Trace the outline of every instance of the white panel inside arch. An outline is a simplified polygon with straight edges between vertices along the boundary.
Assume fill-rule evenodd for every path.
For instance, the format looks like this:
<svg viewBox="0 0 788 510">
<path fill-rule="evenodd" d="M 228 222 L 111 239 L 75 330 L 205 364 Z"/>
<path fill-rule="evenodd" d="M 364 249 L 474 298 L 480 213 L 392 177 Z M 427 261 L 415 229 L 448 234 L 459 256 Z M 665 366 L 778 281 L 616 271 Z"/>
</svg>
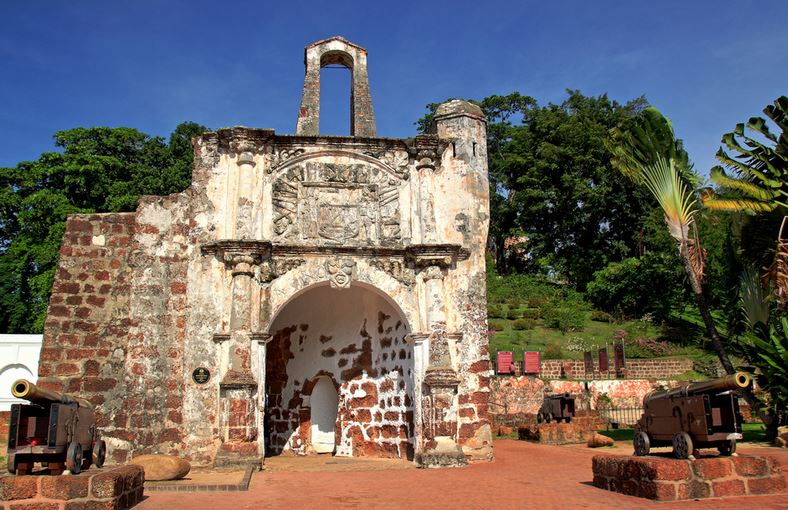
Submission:
<svg viewBox="0 0 788 510">
<path fill-rule="evenodd" d="M 318 453 L 333 453 L 335 446 L 335 427 L 338 409 L 338 394 L 333 384 L 328 377 L 320 376 L 313 389 L 310 400 L 311 406 L 311 439 L 314 450 Z"/>
</svg>

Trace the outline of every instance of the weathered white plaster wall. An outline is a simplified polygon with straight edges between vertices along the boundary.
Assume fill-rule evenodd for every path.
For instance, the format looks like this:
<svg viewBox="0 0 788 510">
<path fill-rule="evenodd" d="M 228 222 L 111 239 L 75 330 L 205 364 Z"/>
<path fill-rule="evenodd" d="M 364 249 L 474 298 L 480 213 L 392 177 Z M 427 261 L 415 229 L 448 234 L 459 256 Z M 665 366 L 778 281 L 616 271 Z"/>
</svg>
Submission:
<svg viewBox="0 0 788 510">
<path fill-rule="evenodd" d="M 37 378 L 40 350 L 42 345 L 43 335 L 31 335 L 1 334 L 0 339 L 0 411 L 9 411 L 12 403 L 27 403 L 27 401 L 14 398 L 11 392 L 11 387 L 14 381 L 23 378 L 35 383 Z"/>
</svg>

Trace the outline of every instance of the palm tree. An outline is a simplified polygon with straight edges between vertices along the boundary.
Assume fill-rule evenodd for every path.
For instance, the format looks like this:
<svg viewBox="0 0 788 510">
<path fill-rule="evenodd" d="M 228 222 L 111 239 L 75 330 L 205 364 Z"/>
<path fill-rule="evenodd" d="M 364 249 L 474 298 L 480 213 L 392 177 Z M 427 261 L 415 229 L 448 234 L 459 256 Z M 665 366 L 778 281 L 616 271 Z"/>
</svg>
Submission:
<svg viewBox="0 0 788 510">
<path fill-rule="evenodd" d="M 781 307 L 788 305 L 788 243 L 783 234 L 786 228 L 788 205 L 788 97 L 782 95 L 762 111 L 781 131 L 779 136 L 771 131 L 765 119 L 760 117 L 750 118 L 746 125 L 742 123 L 737 124 L 733 132 L 723 134 L 722 143 L 737 155 L 731 155 L 721 147 L 715 156 L 728 170 L 730 174 L 721 165 L 711 168 L 711 180 L 719 186 L 721 194 L 709 192 L 704 195 L 704 205 L 710 209 L 754 215 L 759 214 L 771 214 L 776 216 L 777 223 L 782 222 L 777 237 L 777 245 L 773 262 L 763 278 L 773 284 L 773 295 Z M 774 238 L 770 232 L 770 245 Z"/>
<path fill-rule="evenodd" d="M 686 151 L 675 137 L 671 124 L 656 108 L 649 107 L 627 123 L 613 130 L 608 140 L 608 147 L 613 154 L 612 164 L 617 170 L 637 183 L 643 184 L 651 191 L 663 210 L 667 226 L 671 235 L 675 240 L 694 295 L 713 347 L 725 371 L 730 374 L 735 372 L 714 322 L 702 288 L 705 254 L 698 239 L 694 221 L 696 202 L 689 185 L 697 181 L 697 177 L 693 174 Z"/>
</svg>

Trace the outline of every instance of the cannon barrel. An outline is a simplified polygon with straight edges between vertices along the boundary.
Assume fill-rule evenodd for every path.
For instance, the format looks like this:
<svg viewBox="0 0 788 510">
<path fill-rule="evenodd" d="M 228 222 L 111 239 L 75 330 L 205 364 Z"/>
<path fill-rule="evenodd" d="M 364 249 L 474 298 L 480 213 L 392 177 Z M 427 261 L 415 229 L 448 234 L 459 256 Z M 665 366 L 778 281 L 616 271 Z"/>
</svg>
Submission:
<svg viewBox="0 0 788 510">
<path fill-rule="evenodd" d="M 712 380 L 693 383 L 688 383 L 672 389 L 667 390 L 653 391 L 646 395 L 644 399 L 644 403 L 654 399 L 661 398 L 682 397 L 706 393 L 717 392 L 747 388 L 751 383 L 751 379 L 748 373 L 742 372 L 736 372 L 736 373 Z"/>
<path fill-rule="evenodd" d="M 58 403 L 69 404 L 76 403 L 78 406 L 93 409 L 93 406 L 86 400 L 81 398 L 43 389 L 30 382 L 25 379 L 19 379 L 12 384 L 12 392 L 13 396 L 35 403 L 46 405 L 53 403 Z"/>
</svg>

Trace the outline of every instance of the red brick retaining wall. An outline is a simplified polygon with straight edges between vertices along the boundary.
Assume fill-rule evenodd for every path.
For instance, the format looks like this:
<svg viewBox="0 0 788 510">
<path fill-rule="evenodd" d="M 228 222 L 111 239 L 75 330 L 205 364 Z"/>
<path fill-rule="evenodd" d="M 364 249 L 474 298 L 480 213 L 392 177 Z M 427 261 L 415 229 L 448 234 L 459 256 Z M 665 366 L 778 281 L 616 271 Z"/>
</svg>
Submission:
<svg viewBox="0 0 788 510">
<path fill-rule="evenodd" d="M 117 468 L 107 468 L 100 470 L 92 469 L 77 475 L 46 476 L 0 476 L 0 507 L 4 510 L 24 509 L 39 510 L 57 510 L 66 508 L 70 510 L 87 510 L 91 509 L 114 510 L 128 509 L 142 501 L 144 486 L 144 472 L 141 466 L 130 465 Z"/>
<path fill-rule="evenodd" d="M 779 463 L 774 458 L 749 456 L 704 458 L 693 460 L 680 460 L 656 457 L 642 457 L 599 455 L 593 457 L 593 483 L 596 487 L 633 496 L 663 501 L 667 501 L 732 496 L 781 493 L 785 489 L 786 483 Z"/>
<path fill-rule="evenodd" d="M 658 379 L 670 379 L 693 369 L 693 361 L 685 358 L 652 358 L 650 359 L 627 359 L 625 376 L 629 378 Z M 607 379 L 616 377 L 612 362 L 610 366 L 611 370 L 604 372 L 596 370 L 592 373 L 586 373 L 584 362 L 580 360 L 542 360 L 540 377 L 547 379 L 570 378 Z"/>
</svg>

